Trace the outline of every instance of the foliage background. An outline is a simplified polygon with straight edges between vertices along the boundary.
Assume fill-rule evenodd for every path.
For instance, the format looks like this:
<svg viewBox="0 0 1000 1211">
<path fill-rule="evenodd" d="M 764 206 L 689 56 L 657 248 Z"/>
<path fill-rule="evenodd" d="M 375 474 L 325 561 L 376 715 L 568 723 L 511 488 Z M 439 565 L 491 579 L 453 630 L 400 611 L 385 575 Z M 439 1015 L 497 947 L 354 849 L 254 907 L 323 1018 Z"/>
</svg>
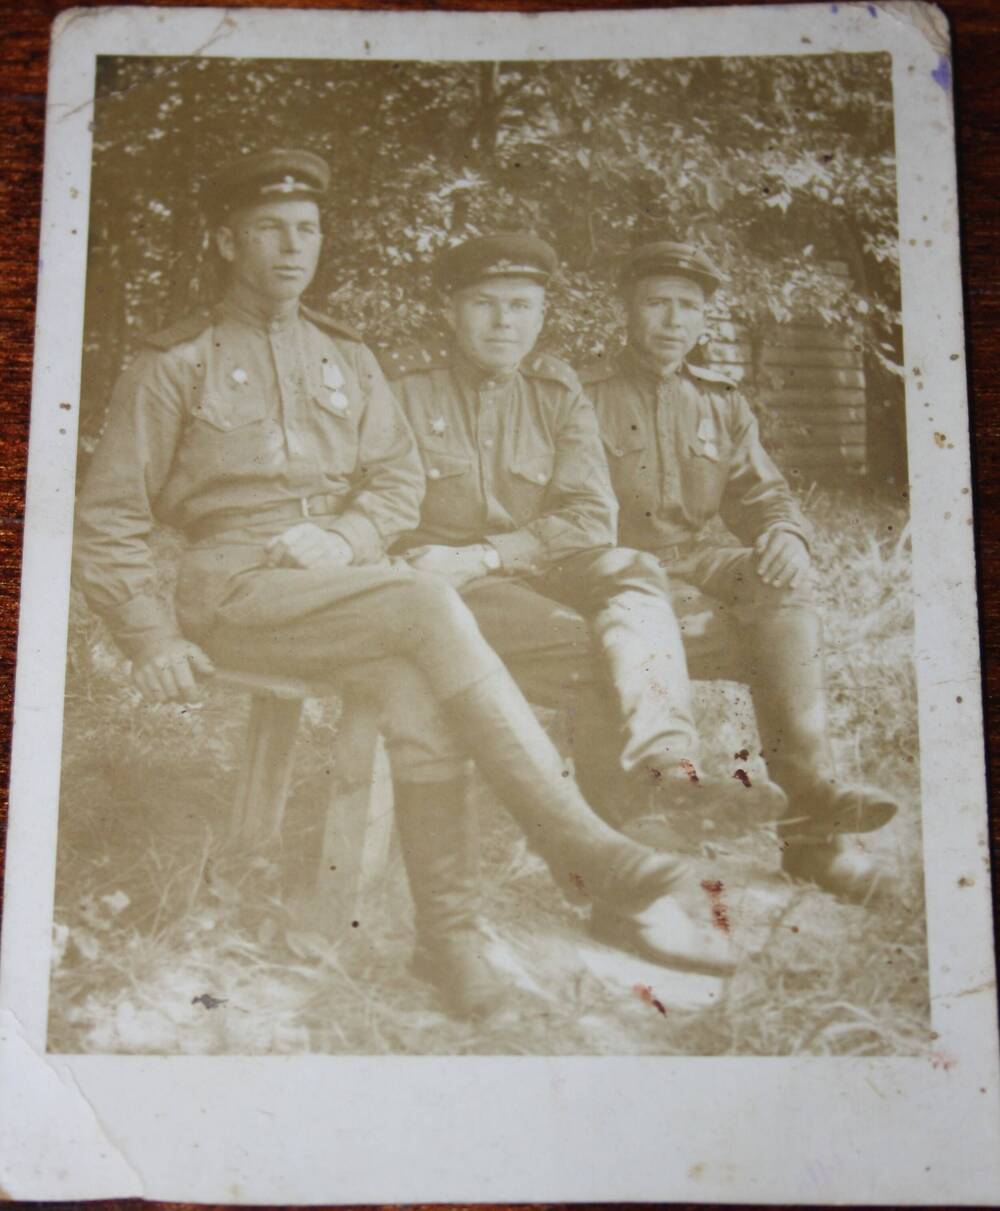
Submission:
<svg viewBox="0 0 1000 1211">
<path fill-rule="evenodd" d="M 875 479 L 905 480 L 892 96 L 888 54 L 856 54 L 580 62 L 416 62 L 117 57 L 100 59 L 97 84 L 82 412 L 85 452 L 99 431 L 111 385 L 143 334 L 214 298 L 219 275 L 199 203 L 204 182 L 219 165 L 240 155 L 277 146 L 305 146 L 331 162 L 333 181 L 325 216 L 326 252 L 311 300 L 361 329 L 371 344 L 382 347 L 436 335 L 436 305 L 428 270 L 436 250 L 473 233 L 531 228 L 555 244 L 563 264 L 542 343 L 575 363 L 606 348 L 619 328 L 611 287 L 616 260 L 637 238 L 653 233 L 703 242 L 729 278 L 717 308 L 755 328 L 809 314 L 854 335 L 865 352 Z M 828 271 L 832 260 L 849 266 L 847 281 Z"/>
<path fill-rule="evenodd" d="M 48 1048 L 58 1052 L 151 1053 L 912 1055 L 931 1044 L 923 903 L 916 713 L 902 404 L 893 124 L 888 56 L 859 55 L 572 63 L 417 63 L 114 58 L 100 61 L 95 122 L 81 429 L 82 466 L 100 431 L 112 382 L 147 333 L 214 299 L 220 283 L 199 201 L 205 181 L 222 162 L 269 146 L 306 146 L 330 160 L 334 178 L 325 216 L 327 249 L 310 301 L 359 327 L 375 347 L 437 334 L 429 267 L 437 249 L 472 233 L 528 227 L 554 242 L 563 263 L 542 343 L 576 362 L 619 339 L 612 286 L 616 258 L 648 231 L 701 241 L 729 276 L 717 312 L 756 331 L 808 315 L 850 335 L 864 351 L 870 413 L 884 428 L 866 486 L 851 482 L 831 492 L 797 484 L 811 524 L 827 638 L 831 731 L 843 775 L 885 785 L 905 806 L 893 828 L 854 841 L 899 878 L 896 894 L 863 908 L 783 877 L 774 830 L 700 848 L 730 888 L 749 888 L 735 912 L 754 949 L 717 1004 L 693 1010 L 669 999 L 664 972 L 649 987 L 596 976 L 578 957 L 585 921 L 561 896 L 496 803 L 480 794 L 486 926 L 535 982 L 515 1017 L 487 1027 L 446 1018 L 434 990 L 408 973 L 413 921 L 398 855 L 387 872 L 383 902 L 364 905 L 357 930 L 290 907 L 292 888 L 311 886 L 310 822 L 321 810 L 339 703 L 310 703 L 299 744 L 282 852 L 250 863 L 225 848 L 226 819 L 243 756 L 246 697 L 210 684 L 199 707 L 141 706 L 124 661 L 77 594 L 71 608 Z M 696 703 L 708 769 L 727 777 L 731 753 L 760 750 L 747 691 L 725 683 L 697 684 Z M 156 535 L 155 553 L 167 587 L 177 536 Z"/>
</svg>

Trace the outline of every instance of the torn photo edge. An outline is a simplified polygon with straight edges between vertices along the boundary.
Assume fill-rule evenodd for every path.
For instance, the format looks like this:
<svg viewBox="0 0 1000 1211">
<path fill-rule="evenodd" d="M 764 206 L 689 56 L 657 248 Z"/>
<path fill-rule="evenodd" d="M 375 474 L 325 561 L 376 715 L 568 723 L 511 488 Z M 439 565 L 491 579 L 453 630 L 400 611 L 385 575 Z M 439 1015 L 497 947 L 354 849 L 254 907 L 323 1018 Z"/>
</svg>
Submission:
<svg viewBox="0 0 1000 1211">
<path fill-rule="evenodd" d="M 662 11 L 589 11 L 540 15 L 117 8 L 64 12 L 53 28 L 46 139 L 40 282 L 30 443 L 0 996 L 0 1187 L 11 1198 L 56 1200 L 119 1197 L 226 1203 L 341 1203 L 655 1200 L 814 1203 L 993 1203 L 1000 1197 L 1000 1094 L 964 349 L 948 33 L 942 13 L 923 4 L 875 3 Z M 502 1058 L 53 1056 L 45 1052 L 77 417 L 59 402 L 79 400 L 95 63 L 98 55 L 491 60 L 812 54 L 877 51 L 892 55 L 904 320 L 926 890 L 935 1048 L 914 1058 Z"/>
</svg>

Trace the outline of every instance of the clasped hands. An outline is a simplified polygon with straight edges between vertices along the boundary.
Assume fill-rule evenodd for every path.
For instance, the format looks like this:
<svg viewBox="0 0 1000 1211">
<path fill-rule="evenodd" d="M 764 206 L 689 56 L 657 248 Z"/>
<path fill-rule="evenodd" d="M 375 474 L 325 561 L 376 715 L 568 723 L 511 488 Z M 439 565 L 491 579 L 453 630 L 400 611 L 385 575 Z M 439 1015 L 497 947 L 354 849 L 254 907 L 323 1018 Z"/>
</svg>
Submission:
<svg viewBox="0 0 1000 1211">
<path fill-rule="evenodd" d="M 404 557 L 410 566 L 420 571 L 435 574 L 445 579 L 456 588 L 460 588 L 474 580 L 489 575 L 490 569 L 486 562 L 486 547 L 482 544 L 457 547 L 430 544 L 416 547 L 406 552 Z"/>
</svg>

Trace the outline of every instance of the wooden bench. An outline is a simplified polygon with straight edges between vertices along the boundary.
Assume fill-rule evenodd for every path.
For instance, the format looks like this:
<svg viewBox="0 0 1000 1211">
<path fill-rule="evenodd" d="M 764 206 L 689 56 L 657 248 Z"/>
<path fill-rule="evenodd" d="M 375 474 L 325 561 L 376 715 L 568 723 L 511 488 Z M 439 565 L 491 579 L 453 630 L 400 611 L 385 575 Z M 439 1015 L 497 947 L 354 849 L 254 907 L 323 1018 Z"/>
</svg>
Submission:
<svg viewBox="0 0 1000 1211">
<path fill-rule="evenodd" d="M 251 695 L 244 757 L 229 819 L 228 840 L 233 848 L 277 853 L 282 849 L 284 822 L 294 763 L 294 748 L 306 698 L 343 697 L 343 705 L 329 762 L 329 778 L 321 806 L 312 873 L 295 892 L 289 907 L 310 927 L 336 935 L 345 930 L 384 891 L 393 827 L 392 783 L 374 706 L 355 695 L 344 695 L 334 684 L 218 669 L 213 683 Z"/>
</svg>

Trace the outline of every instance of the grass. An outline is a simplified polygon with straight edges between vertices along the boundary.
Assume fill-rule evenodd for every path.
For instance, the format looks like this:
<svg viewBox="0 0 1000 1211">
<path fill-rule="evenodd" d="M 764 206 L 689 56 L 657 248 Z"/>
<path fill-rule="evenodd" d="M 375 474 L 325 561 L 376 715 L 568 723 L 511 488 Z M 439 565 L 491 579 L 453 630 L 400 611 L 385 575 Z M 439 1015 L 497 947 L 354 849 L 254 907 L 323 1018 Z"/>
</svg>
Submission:
<svg viewBox="0 0 1000 1211">
<path fill-rule="evenodd" d="M 751 888 L 729 904 L 738 934 L 754 951 L 713 998 L 694 1006 L 684 981 L 651 968 L 610 975 L 583 961 L 575 943 L 585 926 L 583 911 L 565 902 L 506 816 L 481 788 L 478 793 L 484 854 L 484 919 L 511 971 L 514 1008 L 483 1026 L 456 1021 L 443 1014 L 435 992 L 406 971 L 412 936 L 408 895 L 396 853 L 386 877 L 359 912 L 359 925 L 330 938 L 318 913 L 297 909 L 290 891 L 306 878 L 324 766 L 337 725 L 337 703 L 309 703 L 297 753 L 296 780 L 281 854 L 233 855 L 220 841 L 240 759 L 246 701 L 216 689 L 196 708 L 142 706 L 101 627 L 77 601 L 71 623 L 48 1048 L 56 1052 L 242 1053 L 906 1055 L 931 1045 L 922 893 L 915 686 L 905 505 L 853 494 L 809 493 L 804 502 L 816 529 L 829 652 L 829 694 L 838 758 L 846 775 L 874 780 L 899 796 L 905 810 L 891 828 L 864 841 L 899 875 L 899 895 L 878 907 L 851 907 L 779 876 L 776 839 L 768 830 L 701 854 L 726 872 L 727 886 Z M 747 700 L 741 687 L 699 684 L 697 702 L 708 762 L 723 762 L 746 745 Z"/>
</svg>

